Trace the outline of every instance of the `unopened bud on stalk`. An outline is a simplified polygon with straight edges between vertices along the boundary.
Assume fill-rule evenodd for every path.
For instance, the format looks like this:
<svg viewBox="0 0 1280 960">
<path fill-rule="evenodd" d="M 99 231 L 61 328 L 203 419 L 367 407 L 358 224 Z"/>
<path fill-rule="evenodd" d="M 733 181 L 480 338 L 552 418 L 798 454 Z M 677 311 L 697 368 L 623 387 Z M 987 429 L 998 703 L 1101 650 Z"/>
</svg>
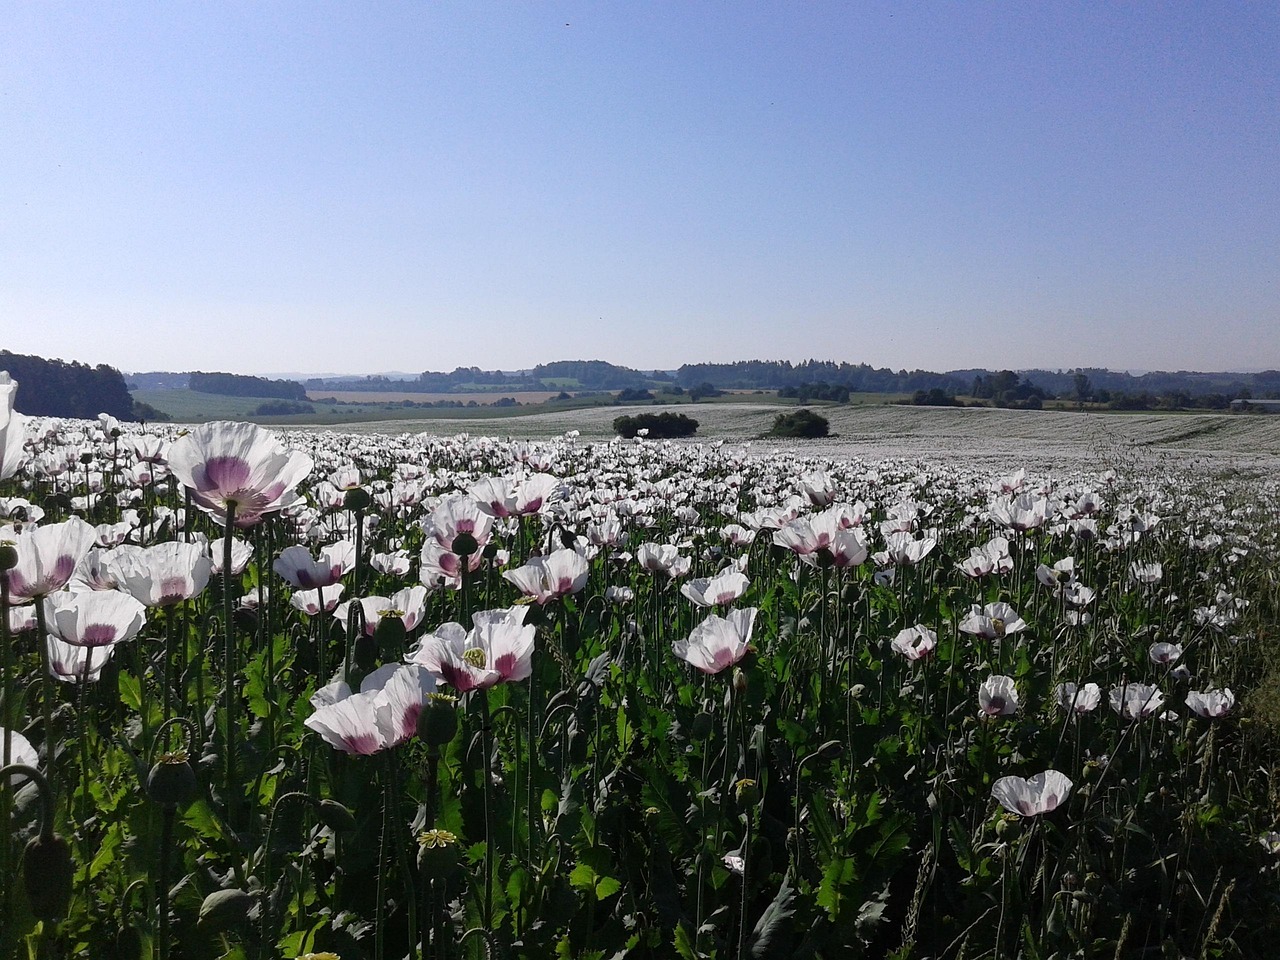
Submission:
<svg viewBox="0 0 1280 960">
<path fill-rule="evenodd" d="M 817 751 L 820 758 L 827 761 L 832 761 L 837 759 L 843 755 L 843 746 L 838 740 L 829 740 L 822 744 Z"/>
<path fill-rule="evenodd" d="M 483 558 L 487 561 L 491 561 L 495 559 L 498 553 L 499 548 L 497 542 L 489 542 L 484 548 L 482 552 Z"/>
<path fill-rule="evenodd" d="M 259 621 L 258 613 L 254 610 L 246 607 L 239 607 L 233 613 L 232 618 L 236 629 L 243 634 L 253 634 L 257 632 Z"/>
<path fill-rule="evenodd" d="M 352 812 L 344 805 L 332 799 L 322 799 L 316 806 L 317 814 L 322 823 L 336 833 L 354 831 L 357 825 Z"/>
<path fill-rule="evenodd" d="M 714 719 L 710 713 L 703 711 L 695 716 L 691 728 L 691 733 L 693 738 L 699 740 L 704 740 L 710 735 L 713 727 Z"/>
<path fill-rule="evenodd" d="M 732 680 L 734 693 L 740 696 L 746 695 L 749 685 L 748 678 L 745 672 L 739 668 L 735 667 Z"/>
<path fill-rule="evenodd" d="M 199 911 L 198 926 L 201 930 L 213 934 L 223 933 L 246 921 L 254 904 L 253 898 L 243 890 L 231 888 L 216 891 L 206 896 Z"/>
<path fill-rule="evenodd" d="M 356 639 L 354 645 L 354 657 L 357 667 L 365 674 L 372 672 L 376 664 L 378 649 L 377 639 L 362 633 Z"/>
<path fill-rule="evenodd" d="M 57 833 L 37 836 L 29 841 L 24 850 L 24 877 L 27 896 L 34 916 L 46 922 L 56 922 L 65 917 L 71 900 L 74 869 L 69 843 Z"/>
</svg>

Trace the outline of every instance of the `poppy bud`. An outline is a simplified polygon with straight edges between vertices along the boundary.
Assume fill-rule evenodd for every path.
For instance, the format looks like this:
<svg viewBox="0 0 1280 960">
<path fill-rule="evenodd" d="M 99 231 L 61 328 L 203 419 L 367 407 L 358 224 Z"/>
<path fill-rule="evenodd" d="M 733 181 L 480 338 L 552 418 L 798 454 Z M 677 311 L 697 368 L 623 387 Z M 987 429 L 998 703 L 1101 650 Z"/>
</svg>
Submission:
<svg viewBox="0 0 1280 960">
<path fill-rule="evenodd" d="M 259 620 L 257 612 L 249 607 L 239 607 L 233 613 L 233 622 L 237 630 L 244 634 L 255 634 L 258 628 Z"/>
<path fill-rule="evenodd" d="M 419 834 L 417 862 L 423 877 L 432 880 L 440 880 L 445 878 L 453 871 L 459 860 L 460 846 L 457 836 L 447 830 L 433 829 Z"/>
<path fill-rule="evenodd" d="M 223 933 L 246 921 L 254 904 L 253 898 L 245 891 L 233 888 L 216 891 L 206 896 L 201 906 L 198 919 L 198 928 L 211 934 Z"/>
<path fill-rule="evenodd" d="M 148 796 L 155 802 L 165 806 L 174 806 L 186 803 L 193 799 L 198 789 L 196 777 L 185 749 L 169 753 L 162 754 L 150 770 L 146 785 Z"/>
<path fill-rule="evenodd" d="M 829 740 L 822 744 L 817 751 L 820 758 L 827 761 L 832 761 L 837 759 L 843 755 L 843 746 L 838 740 Z"/>
<path fill-rule="evenodd" d="M 1011 840 L 1016 839 L 1020 832 L 1021 823 L 1020 819 L 1012 815 L 1005 815 L 1000 818 L 996 825 L 996 833 L 999 838 L 1007 840 Z"/>
<path fill-rule="evenodd" d="M 356 827 L 356 822 L 352 813 L 346 806 L 332 799 L 322 799 L 317 806 L 317 813 L 321 821 L 328 827 L 336 833 L 353 831 Z"/>
<path fill-rule="evenodd" d="M 458 724 L 456 704 L 458 699 L 448 694 L 440 693 L 431 693 L 427 695 L 427 701 L 419 714 L 417 724 L 417 735 L 431 748 L 435 749 L 450 743 L 457 732 Z"/>
<path fill-rule="evenodd" d="M 44 921 L 56 922 L 66 915 L 71 899 L 74 868 L 69 843 L 59 835 L 51 834 L 47 836 L 38 836 L 29 841 L 24 850 L 24 876 L 26 891 L 33 915 Z"/>
<path fill-rule="evenodd" d="M 343 501 L 344 508 L 354 511 L 362 511 L 367 509 L 371 504 L 372 500 L 370 494 L 362 488 L 355 488 L 345 491 Z"/>
<path fill-rule="evenodd" d="M 491 561 L 495 559 L 499 550 L 497 542 L 491 542 L 485 546 L 482 552 L 483 558 L 487 561 Z"/>
<path fill-rule="evenodd" d="M 691 732 L 693 738 L 699 740 L 705 740 L 711 733 L 714 721 L 712 715 L 704 711 L 696 715 L 692 723 Z"/>
<path fill-rule="evenodd" d="M 747 675 L 739 668 L 735 668 L 733 674 L 733 688 L 735 693 L 740 696 L 745 695 L 749 687 Z"/>
<path fill-rule="evenodd" d="M 354 659 L 361 672 L 367 674 L 375 668 L 378 650 L 378 645 L 376 639 L 362 633 L 355 639 L 354 650 Z"/>
</svg>

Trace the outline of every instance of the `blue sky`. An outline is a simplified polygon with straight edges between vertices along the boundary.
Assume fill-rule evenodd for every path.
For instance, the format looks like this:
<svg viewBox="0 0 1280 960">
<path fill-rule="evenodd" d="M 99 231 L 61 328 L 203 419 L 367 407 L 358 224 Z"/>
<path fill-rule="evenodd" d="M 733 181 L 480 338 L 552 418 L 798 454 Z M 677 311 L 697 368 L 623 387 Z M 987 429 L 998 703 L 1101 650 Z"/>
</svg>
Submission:
<svg viewBox="0 0 1280 960">
<path fill-rule="evenodd" d="M 1280 8 L 1268 3 L 912 3 L 170 2 L 10 3 L 0 40 L 0 348 L 136 369 L 346 372 L 527 366 L 560 358 L 602 359 L 642 368 L 753 358 L 846 360 L 896 368 L 1088 366 L 1135 369 L 1255 369 L 1280 365 Z"/>
</svg>

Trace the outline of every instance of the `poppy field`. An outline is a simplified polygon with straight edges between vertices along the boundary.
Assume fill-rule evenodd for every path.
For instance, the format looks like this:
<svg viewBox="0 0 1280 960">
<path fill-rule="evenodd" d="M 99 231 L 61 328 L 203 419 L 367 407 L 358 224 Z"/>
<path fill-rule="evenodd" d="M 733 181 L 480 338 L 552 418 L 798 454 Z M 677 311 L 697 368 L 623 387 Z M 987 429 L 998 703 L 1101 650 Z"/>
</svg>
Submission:
<svg viewBox="0 0 1280 960">
<path fill-rule="evenodd" d="M 1130 461 L 1100 473 L 997 471 L 980 462 L 817 458 L 720 442 L 588 441 L 571 432 L 548 441 L 270 430 L 224 421 L 190 428 L 22 418 L 0 376 L 0 823 L 0 957 L 696 958 L 1263 957 L 1280 932 L 1280 847 L 1273 652 L 1280 601 L 1278 483 L 1256 474 L 1152 471 Z"/>
</svg>

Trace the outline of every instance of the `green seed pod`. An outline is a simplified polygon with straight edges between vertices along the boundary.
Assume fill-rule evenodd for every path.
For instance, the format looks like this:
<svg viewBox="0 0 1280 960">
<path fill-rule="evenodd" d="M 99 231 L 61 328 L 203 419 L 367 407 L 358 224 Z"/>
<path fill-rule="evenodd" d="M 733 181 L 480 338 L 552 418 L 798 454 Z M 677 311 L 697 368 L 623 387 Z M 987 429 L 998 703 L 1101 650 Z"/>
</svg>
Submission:
<svg viewBox="0 0 1280 960">
<path fill-rule="evenodd" d="M 491 541 L 490 543 L 485 546 L 482 552 L 482 557 L 487 561 L 491 561 L 495 559 L 498 553 L 499 548 L 496 542 Z"/>
<path fill-rule="evenodd" d="M 460 846 L 457 836 L 446 830 L 434 829 L 419 833 L 417 863 L 424 878 L 432 880 L 443 880 L 456 868 L 460 854 Z"/>
<path fill-rule="evenodd" d="M 246 921 L 254 904 L 253 898 L 243 890 L 235 889 L 222 889 L 209 894 L 204 900 L 201 906 L 198 921 L 199 928 L 212 935 L 225 932 Z"/>
<path fill-rule="evenodd" d="M 380 616 L 375 629 L 374 638 L 385 662 L 398 661 L 403 656 L 406 639 L 406 632 L 403 619 L 394 612 Z"/>
<path fill-rule="evenodd" d="M 24 876 L 26 891 L 33 915 L 44 921 L 57 922 L 66 915 L 71 899 L 74 868 L 69 843 L 59 835 L 51 833 L 48 837 L 38 836 L 29 841 L 24 852 Z"/>
<path fill-rule="evenodd" d="M 749 809 L 756 807 L 760 801 L 760 793 L 757 781 L 750 779 L 739 779 L 735 784 L 734 788 L 737 801 L 742 808 Z"/>
<path fill-rule="evenodd" d="M 18 556 L 15 544 L 9 541 L 0 543 L 0 571 L 6 571 L 15 567 L 18 561 Z"/>
<path fill-rule="evenodd" d="M 185 750 L 180 750 L 169 753 L 162 754 L 150 770 L 146 784 L 148 795 L 154 802 L 169 806 L 183 805 L 194 799 L 198 789 L 196 776 Z"/>
<path fill-rule="evenodd" d="M 446 745 L 452 741 L 458 729 L 457 708 L 457 698 L 446 693 L 428 693 L 427 701 L 419 715 L 417 723 L 417 736 L 433 749 Z"/>
<path fill-rule="evenodd" d="M 352 813 L 346 806 L 332 799 L 324 799 L 317 804 L 317 813 L 321 821 L 334 832 L 349 832 L 355 830 L 356 822 Z"/>
<path fill-rule="evenodd" d="M 368 509 L 372 502 L 372 498 L 368 492 L 362 488 L 353 488 L 344 492 L 344 507 L 349 510 L 356 511 L 362 511 Z"/>
<path fill-rule="evenodd" d="M 464 532 L 456 535 L 453 540 L 452 545 L 452 552 L 460 557 L 465 558 L 472 556 L 479 548 L 478 540 L 470 533 Z"/>
</svg>

